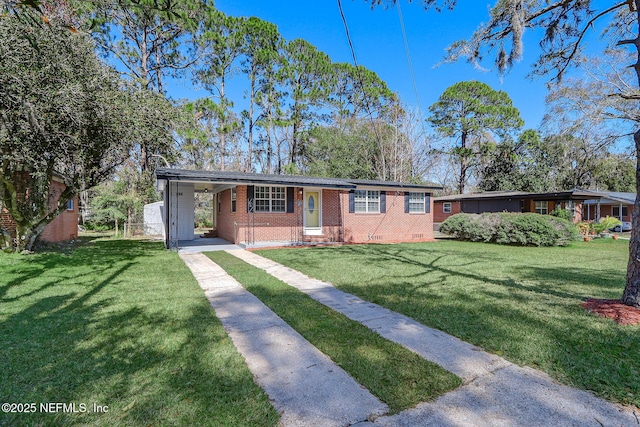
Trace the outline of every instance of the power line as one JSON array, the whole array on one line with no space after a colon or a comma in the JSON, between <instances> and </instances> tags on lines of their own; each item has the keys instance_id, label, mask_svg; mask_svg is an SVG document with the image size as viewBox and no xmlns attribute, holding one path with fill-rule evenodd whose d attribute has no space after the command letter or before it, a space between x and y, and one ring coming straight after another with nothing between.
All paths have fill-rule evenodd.
<instances>
[{"instance_id":1,"label":"power line","mask_svg":"<svg viewBox=\"0 0 640 427\"><path fill-rule=\"evenodd\" d=\"M404 22L401 10L400 1L396 2L399 18L400 24L404 42L408 63L414 90L418 111L421 118L422 116L421 105L420 103L416 80L411 58L409 46L408 41L406 34Z\"/></svg>"},{"instance_id":2,"label":"power line","mask_svg":"<svg viewBox=\"0 0 640 427\"><path fill-rule=\"evenodd\" d=\"M353 60L356 74L357 81L360 85L366 109L373 128L374 133L381 152L383 164L383 179L386 179L386 166L384 156L384 152L380 136L375 122L373 116L366 91L364 90L364 86L361 75L361 71L358 65L354 47L351 38L347 22L342 5L341 0L337 0L338 6L340 13Z\"/></svg>"},{"instance_id":3,"label":"power line","mask_svg":"<svg viewBox=\"0 0 640 427\"><path fill-rule=\"evenodd\" d=\"M350 49L355 67L357 68L357 61L355 52L351 38L347 22L343 10L341 0L337 0L338 6L341 16L345 30L347 39Z\"/></svg>"}]
</instances>

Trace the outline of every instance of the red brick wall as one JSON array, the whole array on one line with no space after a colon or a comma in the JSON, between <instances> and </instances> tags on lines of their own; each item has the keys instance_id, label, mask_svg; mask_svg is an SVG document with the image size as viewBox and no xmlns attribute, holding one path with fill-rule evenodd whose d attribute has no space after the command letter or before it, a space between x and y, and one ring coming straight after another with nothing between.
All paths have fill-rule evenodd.
<instances>
[{"instance_id":1,"label":"red brick wall","mask_svg":"<svg viewBox=\"0 0 640 427\"><path fill-rule=\"evenodd\" d=\"M75 239L78 237L78 215L79 211L77 195L73 200L73 210L66 210L61 213L50 223L44 229L40 237L42 241L51 243ZM49 208L53 210L56 206L60 194L65 188L64 184L57 181L53 181L51 187L49 197ZM8 211L3 208L0 214L0 225L11 233L12 237L15 237L16 231L16 225Z\"/></svg>"},{"instance_id":2,"label":"red brick wall","mask_svg":"<svg viewBox=\"0 0 640 427\"><path fill-rule=\"evenodd\" d=\"M588 219L591 221L597 220L600 217L612 216L613 206L611 205L600 205L600 216L596 218L596 205L590 205L586 207L582 216L582 219L586 221ZM631 221L631 217L633 210L633 205L628 205L623 204L623 207L627 206L627 215L622 217L622 221ZM618 215L615 217L619 219Z\"/></svg>"},{"instance_id":3,"label":"red brick wall","mask_svg":"<svg viewBox=\"0 0 640 427\"><path fill-rule=\"evenodd\" d=\"M3 207L0 212L0 226L9 232L11 236L15 238L16 229L16 225L8 211Z\"/></svg>"},{"instance_id":4,"label":"red brick wall","mask_svg":"<svg viewBox=\"0 0 640 427\"><path fill-rule=\"evenodd\" d=\"M300 241L302 237L302 219L299 204L294 203L294 213L255 213L252 220L254 225L251 229L253 233L249 233L249 216L247 212L247 185L239 185L237 189L237 213L229 214L227 219L221 221L228 221L224 224L220 221L230 210L230 190L225 190L226 197L223 197L222 213L219 217L219 236L231 242L239 243L251 240L256 241ZM296 186L294 192L295 202L303 201ZM227 196L229 208L225 210L225 201ZM237 222L234 239L234 221Z\"/></svg>"},{"instance_id":5,"label":"red brick wall","mask_svg":"<svg viewBox=\"0 0 640 427\"><path fill-rule=\"evenodd\" d=\"M434 223L441 223L449 217L456 214L460 213L461 209L461 202L457 201L447 202L445 203L451 203L451 213L445 213L443 210L443 205L445 202L439 201L434 203Z\"/></svg>"},{"instance_id":6,"label":"red brick wall","mask_svg":"<svg viewBox=\"0 0 640 427\"><path fill-rule=\"evenodd\" d=\"M573 222L576 223L581 222L583 219L582 212L583 214L583 204L579 202L575 202L575 208Z\"/></svg>"},{"instance_id":7,"label":"red brick wall","mask_svg":"<svg viewBox=\"0 0 640 427\"><path fill-rule=\"evenodd\" d=\"M433 240L433 223L431 214L404 214L404 192L386 191L387 212L383 214L371 214L349 213L349 191L323 189L322 194L322 236L315 236L322 241L344 241L352 243L412 241ZM254 213L253 241L286 241L298 242L303 240L303 217L301 187L294 187L294 213ZM236 243L246 242L248 237L247 186L237 186L237 213L231 213L231 190L226 190L221 193L221 211L218 215L218 235L225 240ZM234 228L234 220L237 224Z\"/></svg>"},{"instance_id":8,"label":"red brick wall","mask_svg":"<svg viewBox=\"0 0 640 427\"><path fill-rule=\"evenodd\" d=\"M340 193L344 223L344 241L350 243L367 243L425 241L433 240L433 214L410 214L404 212L404 191L386 191L386 213L348 213L349 195L346 190ZM433 198L430 197L430 212L433 212Z\"/></svg>"},{"instance_id":9,"label":"red brick wall","mask_svg":"<svg viewBox=\"0 0 640 427\"><path fill-rule=\"evenodd\" d=\"M46 227L40 237L42 241L51 243L75 239L78 237L78 216L79 212L78 199L76 195L73 200L73 210L66 210L62 212L50 223ZM64 190L65 185L57 181L53 181L51 187L49 205L50 209L55 209L60 193Z\"/></svg>"},{"instance_id":10,"label":"red brick wall","mask_svg":"<svg viewBox=\"0 0 640 427\"><path fill-rule=\"evenodd\" d=\"M217 213L217 228L218 236L230 242L235 243L234 238L234 221L236 221L236 213L231 213L231 189L229 189L219 193L218 197L220 197L221 207L220 212ZM237 207L238 205L236 201Z\"/></svg>"}]
</instances>

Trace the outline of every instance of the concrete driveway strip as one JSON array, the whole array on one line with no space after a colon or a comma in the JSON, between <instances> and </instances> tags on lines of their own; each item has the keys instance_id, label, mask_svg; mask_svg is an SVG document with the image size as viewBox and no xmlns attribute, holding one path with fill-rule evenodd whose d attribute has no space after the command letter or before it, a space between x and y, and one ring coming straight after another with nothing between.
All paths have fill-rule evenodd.
<instances>
[{"instance_id":1,"label":"concrete driveway strip","mask_svg":"<svg viewBox=\"0 0 640 427\"><path fill-rule=\"evenodd\" d=\"M311 278L297 271L251 252L243 250L231 250L227 252L269 273L280 280L305 293L317 301L345 315L352 320L360 322L385 338L400 344L462 378L466 383L480 377L510 364L500 357L484 352L479 348L438 330L430 328L410 318L344 292L325 282Z\"/></svg>"},{"instance_id":2,"label":"concrete driveway strip","mask_svg":"<svg viewBox=\"0 0 640 427\"><path fill-rule=\"evenodd\" d=\"M387 412L388 408L316 348L307 341L209 258L200 253L181 253L180 256L193 273L234 344L244 358L256 381L266 392L275 408L281 415L280 424L286 426L346 426L362 422Z\"/></svg>"},{"instance_id":3,"label":"concrete driveway strip","mask_svg":"<svg viewBox=\"0 0 640 427\"><path fill-rule=\"evenodd\" d=\"M466 384L432 402L423 403L414 408L392 416L378 417L373 424L365 422L360 425L391 426L421 426L425 425L452 426L640 426L640 421L634 411L599 398L590 393L562 385L544 373L530 368L520 367L441 331L430 328L414 320L336 289L331 284L314 279L249 251L227 251L245 261L266 271L275 277L307 294L319 302L367 326L389 340L396 342L463 378Z\"/></svg>"}]
</instances>

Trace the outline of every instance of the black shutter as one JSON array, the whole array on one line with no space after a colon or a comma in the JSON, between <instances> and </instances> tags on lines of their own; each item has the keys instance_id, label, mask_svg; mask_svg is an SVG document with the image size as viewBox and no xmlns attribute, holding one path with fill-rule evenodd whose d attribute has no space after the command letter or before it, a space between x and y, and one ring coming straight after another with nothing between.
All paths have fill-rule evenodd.
<instances>
[{"instance_id":1,"label":"black shutter","mask_svg":"<svg viewBox=\"0 0 640 427\"><path fill-rule=\"evenodd\" d=\"M248 185L247 188L247 212L255 212L254 197L254 186L252 185ZM250 207L252 208L250 211Z\"/></svg>"},{"instance_id":2,"label":"black shutter","mask_svg":"<svg viewBox=\"0 0 640 427\"><path fill-rule=\"evenodd\" d=\"M354 213L355 211L355 195L354 190L350 190L349 193L349 213Z\"/></svg>"},{"instance_id":3,"label":"black shutter","mask_svg":"<svg viewBox=\"0 0 640 427\"><path fill-rule=\"evenodd\" d=\"M425 193L425 213L430 213L430 193Z\"/></svg>"},{"instance_id":4,"label":"black shutter","mask_svg":"<svg viewBox=\"0 0 640 427\"><path fill-rule=\"evenodd\" d=\"M286 210L287 213L293 213L294 211L294 202L295 204L294 195L294 187L287 187L286 190L287 205Z\"/></svg>"},{"instance_id":5,"label":"black shutter","mask_svg":"<svg viewBox=\"0 0 640 427\"><path fill-rule=\"evenodd\" d=\"M405 192L404 195L404 211L405 213L409 213L409 198L410 200L409 192Z\"/></svg>"},{"instance_id":6,"label":"black shutter","mask_svg":"<svg viewBox=\"0 0 640 427\"><path fill-rule=\"evenodd\" d=\"M381 191L380 194L380 212L382 213L386 213L386 191Z\"/></svg>"}]
</instances>

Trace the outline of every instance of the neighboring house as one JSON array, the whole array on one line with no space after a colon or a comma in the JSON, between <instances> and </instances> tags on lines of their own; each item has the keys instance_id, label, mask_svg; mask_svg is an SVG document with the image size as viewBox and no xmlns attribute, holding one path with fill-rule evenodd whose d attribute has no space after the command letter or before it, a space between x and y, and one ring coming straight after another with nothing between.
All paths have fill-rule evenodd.
<instances>
[{"instance_id":1,"label":"neighboring house","mask_svg":"<svg viewBox=\"0 0 640 427\"><path fill-rule=\"evenodd\" d=\"M434 223L440 223L450 216L460 212L469 213L500 212L529 212L543 214L548 214L557 208L571 210L575 222L583 221L582 203L588 199L596 199L600 197L597 193L581 190L540 193L534 193L514 191L506 192L490 192L471 194L453 195L434 198Z\"/></svg>"},{"instance_id":2,"label":"neighboring house","mask_svg":"<svg viewBox=\"0 0 640 427\"><path fill-rule=\"evenodd\" d=\"M52 243L76 239L78 236L78 217L79 213L78 204L78 198L77 196L68 202L66 210L62 212L52 221L47 225L40 236L40 240L48 243ZM16 238L16 224L7 209L3 207L0 201L0 227L6 230L11 234L12 238ZM54 177L50 187L50 194L49 207L52 211L56 207L59 195L66 187L60 178Z\"/></svg>"},{"instance_id":3,"label":"neighboring house","mask_svg":"<svg viewBox=\"0 0 640 427\"><path fill-rule=\"evenodd\" d=\"M584 204L585 206L583 217L586 220L595 220L602 217L611 216L616 218L623 222L631 222L632 218L633 207L635 202L636 193L614 192L595 191L601 198L585 200Z\"/></svg>"},{"instance_id":4,"label":"neighboring house","mask_svg":"<svg viewBox=\"0 0 640 427\"><path fill-rule=\"evenodd\" d=\"M194 240L194 192L207 192L213 194L214 218L214 230L207 235L216 235L234 244L252 244L256 242L273 242L279 244L306 242L345 242L349 243L426 241L433 240L432 191L442 188L434 184L423 185L391 182L229 172L190 171L165 168L158 168L156 172L157 185L164 195L166 239L167 247L175 247L178 240Z\"/></svg>"}]
</instances>

